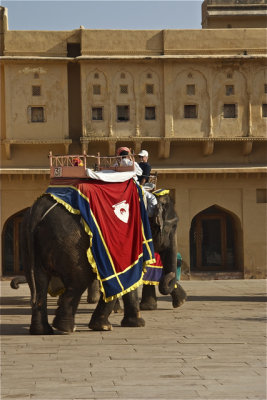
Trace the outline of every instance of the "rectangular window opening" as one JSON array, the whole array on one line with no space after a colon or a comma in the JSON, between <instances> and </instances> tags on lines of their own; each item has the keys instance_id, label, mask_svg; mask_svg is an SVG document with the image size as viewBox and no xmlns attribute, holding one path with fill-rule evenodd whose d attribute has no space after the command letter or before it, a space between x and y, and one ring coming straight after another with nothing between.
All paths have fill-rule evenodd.
<instances>
[{"instance_id":1,"label":"rectangular window opening","mask_svg":"<svg viewBox=\"0 0 267 400\"><path fill-rule=\"evenodd\" d=\"M130 117L130 107L128 105L124 105L122 106L117 106L117 120L118 122L122 122L129 121Z\"/></svg>"},{"instance_id":2,"label":"rectangular window opening","mask_svg":"<svg viewBox=\"0 0 267 400\"><path fill-rule=\"evenodd\" d=\"M31 114L31 122L35 123L36 122L45 122L44 115L44 107L32 107L30 108Z\"/></svg>"},{"instance_id":3,"label":"rectangular window opening","mask_svg":"<svg viewBox=\"0 0 267 400\"><path fill-rule=\"evenodd\" d=\"M195 95L195 85L193 84L188 84L187 86L186 84L186 89L187 95Z\"/></svg>"},{"instance_id":4,"label":"rectangular window opening","mask_svg":"<svg viewBox=\"0 0 267 400\"><path fill-rule=\"evenodd\" d=\"M237 110L237 105L235 104L224 104L223 109L223 117L226 118L237 118L238 113Z\"/></svg>"},{"instance_id":5,"label":"rectangular window opening","mask_svg":"<svg viewBox=\"0 0 267 400\"><path fill-rule=\"evenodd\" d=\"M93 85L93 94L96 95L100 95L101 93L101 86L99 85Z\"/></svg>"},{"instance_id":6,"label":"rectangular window opening","mask_svg":"<svg viewBox=\"0 0 267 400\"><path fill-rule=\"evenodd\" d=\"M267 203L267 189L256 189L256 202L259 203Z\"/></svg>"},{"instance_id":7,"label":"rectangular window opening","mask_svg":"<svg viewBox=\"0 0 267 400\"><path fill-rule=\"evenodd\" d=\"M226 96L234 95L234 85L227 85L226 84L225 89Z\"/></svg>"},{"instance_id":8,"label":"rectangular window opening","mask_svg":"<svg viewBox=\"0 0 267 400\"><path fill-rule=\"evenodd\" d=\"M147 106L149 107L145 107L145 120L155 120L156 118L155 107L153 106Z\"/></svg>"},{"instance_id":9,"label":"rectangular window opening","mask_svg":"<svg viewBox=\"0 0 267 400\"><path fill-rule=\"evenodd\" d=\"M263 118L267 118L267 104L262 104L262 116Z\"/></svg>"},{"instance_id":10,"label":"rectangular window opening","mask_svg":"<svg viewBox=\"0 0 267 400\"><path fill-rule=\"evenodd\" d=\"M120 85L120 93L123 94L128 94L128 85Z\"/></svg>"},{"instance_id":11,"label":"rectangular window opening","mask_svg":"<svg viewBox=\"0 0 267 400\"><path fill-rule=\"evenodd\" d=\"M41 94L41 86L37 85L39 86L32 86L32 96L40 96Z\"/></svg>"},{"instance_id":12,"label":"rectangular window opening","mask_svg":"<svg viewBox=\"0 0 267 400\"><path fill-rule=\"evenodd\" d=\"M154 92L154 85L152 84L147 84L146 87L146 93L149 94L153 94Z\"/></svg>"},{"instance_id":13,"label":"rectangular window opening","mask_svg":"<svg viewBox=\"0 0 267 400\"><path fill-rule=\"evenodd\" d=\"M184 105L184 118L197 118L197 106L195 105Z\"/></svg>"},{"instance_id":14,"label":"rectangular window opening","mask_svg":"<svg viewBox=\"0 0 267 400\"><path fill-rule=\"evenodd\" d=\"M92 120L95 121L102 121L103 119L103 108L101 107L92 107Z\"/></svg>"}]
</instances>

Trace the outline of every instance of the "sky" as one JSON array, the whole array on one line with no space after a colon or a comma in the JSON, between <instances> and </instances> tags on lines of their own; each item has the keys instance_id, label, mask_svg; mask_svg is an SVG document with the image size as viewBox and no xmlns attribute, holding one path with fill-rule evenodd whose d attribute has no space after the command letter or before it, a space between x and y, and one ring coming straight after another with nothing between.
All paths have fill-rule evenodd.
<instances>
[{"instance_id":1,"label":"sky","mask_svg":"<svg viewBox=\"0 0 267 400\"><path fill-rule=\"evenodd\" d=\"M98 1L89 0L77 1L68 1L64 0L50 1L46 0L18 1L9 0L5 1L1 1L1 6L8 8L8 22L9 30L67 30L78 29L81 25L88 29L180 29L201 29L201 0L138 0L132 1L122 0L116 1L112 0Z\"/></svg>"}]
</instances>

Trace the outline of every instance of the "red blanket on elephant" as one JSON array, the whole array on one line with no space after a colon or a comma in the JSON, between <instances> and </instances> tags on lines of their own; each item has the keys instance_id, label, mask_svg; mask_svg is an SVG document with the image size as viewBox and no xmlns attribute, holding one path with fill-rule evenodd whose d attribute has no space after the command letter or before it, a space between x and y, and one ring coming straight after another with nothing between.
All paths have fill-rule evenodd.
<instances>
[{"instance_id":1,"label":"red blanket on elephant","mask_svg":"<svg viewBox=\"0 0 267 400\"><path fill-rule=\"evenodd\" d=\"M100 281L105 300L108 301L133 289L142 283L143 267L153 262L154 256L152 238L147 214L144 206L141 188L132 180L119 183L109 183L87 179L85 180L72 180L67 186L64 181L57 181L47 189L47 193L51 195L71 212L81 214L86 232L90 237L90 247L87 252L88 259Z\"/></svg>"}]
</instances>

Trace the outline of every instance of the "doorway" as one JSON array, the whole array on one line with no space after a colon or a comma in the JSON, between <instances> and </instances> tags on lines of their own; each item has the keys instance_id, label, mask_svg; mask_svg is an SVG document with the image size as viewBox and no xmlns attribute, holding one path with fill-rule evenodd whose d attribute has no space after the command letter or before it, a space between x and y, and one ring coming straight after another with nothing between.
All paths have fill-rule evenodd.
<instances>
[{"instance_id":1,"label":"doorway","mask_svg":"<svg viewBox=\"0 0 267 400\"><path fill-rule=\"evenodd\" d=\"M22 266L19 241L21 223L25 210L15 214L8 219L4 225L3 229L2 238L3 260L2 258L3 274L4 276L15 275L23 275L24 273L23 266Z\"/></svg>"},{"instance_id":2,"label":"doorway","mask_svg":"<svg viewBox=\"0 0 267 400\"><path fill-rule=\"evenodd\" d=\"M193 218L190 231L190 257L191 269L197 271L233 271L239 269L240 261L238 255L241 252L238 249L238 233L237 224L233 216L229 213L217 206L212 206L198 214Z\"/></svg>"}]
</instances>

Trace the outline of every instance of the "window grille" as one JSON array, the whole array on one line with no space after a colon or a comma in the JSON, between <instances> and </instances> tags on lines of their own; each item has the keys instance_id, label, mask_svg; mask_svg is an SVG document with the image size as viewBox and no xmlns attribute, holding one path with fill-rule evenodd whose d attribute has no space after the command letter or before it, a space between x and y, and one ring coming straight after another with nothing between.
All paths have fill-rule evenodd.
<instances>
[{"instance_id":1,"label":"window grille","mask_svg":"<svg viewBox=\"0 0 267 400\"><path fill-rule=\"evenodd\" d=\"M124 105L122 106L117 106L117 121L129 121L130 117L130 107L128 105Z\"/></svg>"},{"instance_id":2,"label":"window grille","mask_svg":"<svg viewBox=\"0 0 267 400\"><path fill-rule=\"evenodd\" d=\"M227 73L227 79L232 79L232 73Z\"/></svg>"},{"instance_id":3,"label":"window grille","mask_svg":"<svg viewBox=\"0 0 267 400\"><path fill-rule=\"evenodd\" d=\"M122 78L120 79L125 79L125 73L121 73L120 77Z\"/></svg>"},{"instance_id":4,"label":"window grille","mask_svg":"<svg viewBox=\"0 0 267 400\"><path fill-rule=\"evenodd\" d=\"M227 96L234 95L234 85L226 85L225 88L225 92Z\"/></svg>"},{"instance_id":5,"label":"window grille","mask_svg":"<svg viewBox=\"0 0 267 400\"><path fill-rule=\"evenodd\" d=\"M145 120L155 120L156 118L155 107L153 106L147 106L149 107L145 107Z\"/></svg>"},{"instance_id":6,"label":"window grille","mask_svg":"<svg viewBox=\"0 0 267 400\"><path fill-rule=\"evenodd\" d=\"M41 94L41 87L39 86L32 86L32 96L40 96Z\"/></svg>"},{"instance_id":7,"label":"window grille","mask_svg":"<svg viewBox=\"0 0 267 400\"><path fill-rule=\"evenodd\" d=\"M237 106L236 104L224 104L223 109L223 114L224 118L237 118L238 113Z\"/></svg>"},{"instance_id":8,"label":"window grille","mask_svg":"<svg viewBox=\"0 0 267 400\"><path fill-rule=\"evenodd\" d=\"M96 95L100 95L101 93L101 86L99 85L93 85L93 94Z\"/></svg>"},{"instance_id":9,"label":"window grille","mask_svg":"<svg viewBox=\"0 0 267 400\"><path fill-rule=\"evenodd\" d=\"M102 121L103 119L103 108L101 107L92 107L92 120L97 121Z\"/></svg>"},{"instance_id":10,"label":"window grille","mask_svg":"<svg viewBox=\"0 0 267 400\"><path fill-rule=\"evenodd\" d=\"M32 107L30 108L31 114L31 122L35 123L36 122L44 122L44 107Z\"/></svg>"},{"instance_id":11,"label":"window grille","mask_svg":"<svg viewBox=\"0 0 267 400\"><path fill-rule=\"evenodd\" d=\"M197 106L195 105L184 105L184 118L197 118Z\"/></svg>"},{"instance_id":12,"label":"window grille","mask_svg":"<svg viewBox=\"0 0 267 400\"><path fill-rule=\"evenodd\" d=\"M153 94L154 92L154 85L150 84L147 84L146 87L146 93L149 94Z\"/></svg>"},{"instance_id":13,"label":"window grille","mask_svg":"<svg viewBox=\"0 0 267 400\"><path fill-rule=\"evenodd\" d=\"M95 73L94 76L95 79L98 79L99 78L99 74L97 73Z\"/></svg>"},{"instance_id":14,"label":"window grille","mask_svg":"<svg viewBox=\"0 0 267 400\"><path fill-rule=\"evenodd\" d=\"M123 94L128 94L128 85L120 85L120 93Z\"/></svg>"},{"instance_id":15,"label":"window grille","mask_svg":"<svg viewBox=\"0 0 267 400\"><path fill-rule=\"evenodd\" d=\"M267 118L267 104L262 104L262 116L263 118Z\"/></svg>"},{"instance_id":16,"label":"window grille","mask_svg":"<svg viewBox=\"0 0 267 400\"><path fill-rule=\"evenodd\" d=\"M39 79L39 74L40 73L36 72L34 74L34 79Z\"/></svg>"},{"instance_id":17,"label":"window grille","mask_svg":"<svg viewBox=\"0 0 267 400\"><path fill-rule=\"evenodd\" d=\"M190 84L186 86L187 95L195 95L195 86L194 84Z\"/></svg>"}]
</instances>

